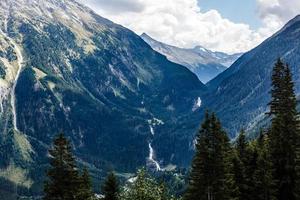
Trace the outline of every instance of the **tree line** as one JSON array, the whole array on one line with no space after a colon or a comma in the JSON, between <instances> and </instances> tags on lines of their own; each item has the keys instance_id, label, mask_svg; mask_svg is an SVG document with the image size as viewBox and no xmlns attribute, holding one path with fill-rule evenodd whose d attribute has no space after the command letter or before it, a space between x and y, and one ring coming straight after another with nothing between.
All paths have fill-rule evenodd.
<instances>
[{"instance_id":1,"label":"tree line","mask_svg":"<svg viewBox=\"0 0 300 200\"><path fill-rule=\"evenodd\" d=\"M47 179L44 186L44 200L94 200L98 199L111 200L175 200L175 196L171 195L164 182L159 183L147 173L146 169L142 169L137 172L137 176L131 179L130 183L126 184L124 187L120 187L119 181L113 172L109 173L102 187L102 195L95 195L93 192L92 185L89 173L87 169L83 169L82 172L77 168L74 156L72 154L70 141L62 134L59 134L54 140L52 148L49 151L50 163L50 167L47 172Z\"/></svg>"},{"instance_id":2,"label":"tree line","mask_svg":"<svg viewBox=\"0 0 300 200\"><path fill-rule=\"evenodd\" d=\"M300 200L300 123L297 109L297 103L290 67L279 58L273 69L270 110L267 114L271 119L271 126L266 130L261 130L258 139L251 141L247 140L245 131L242 130L235 142L230 141L219 120L215 114L206 112L204 120L196 137L195 152L190 171L188 184L182 199L187 200ZM61 134L54 141L53 147L49 150L51 166L47 173L48 177L44 189L44 200L92 200L96 198L92 191L92 186L87 168L80 172L76 166L75 160L72 154L70 142ZM121 187L114 172L108 175L102 189L103 199L108 200L175 200L164 183L159 183L146 172L147 171L143 169L138 171L137 175L127 186Z\"/></svg>"},{"instance_id":3,"label":"tree line","mask_svg":"<svg viewBox=\"0 0 300 200\"><path fill-rule=\"evenodd\" d=\"M296 108L297 104L292 77L289 67L279 59L273 68L272 79L272 84L270 110L267 114L271 117L271 125L269 129L261 132L258 138L253 141L247 141L243 130L233 145L231 144L227 135L222 128L220 122L214 114L206 113L205 119L197 136L196 153L192 164L188 188L184 196L184 200L296 200L300 199L300 129L299 116Z\"/></svg>"}]
</instances>

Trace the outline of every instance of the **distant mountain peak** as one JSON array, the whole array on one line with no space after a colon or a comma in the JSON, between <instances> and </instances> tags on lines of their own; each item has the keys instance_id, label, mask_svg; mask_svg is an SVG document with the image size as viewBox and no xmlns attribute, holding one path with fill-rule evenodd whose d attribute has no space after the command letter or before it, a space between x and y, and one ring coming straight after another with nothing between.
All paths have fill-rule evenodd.
<instances>
[{"instance_id":1,"label":"distant mountain peak","mask_svg":"<svg viewBox=\"0 0 300 200\"><path fill-rule=\"evenodd\" d=\"M193 49L197 51L210 52L212 51L208 50L202 46L198 45L193 48Z\"/></svg>"},{"instance_id":2,"label":"distant mountain peak","mask_svg":"<svg viewBox=\"0 0 300 200\"><path fill-rule=\"evenodd\" d=\"M196 46L193 48L187 49L181 48L160 42L154 39L144 32L141 36L153 49L160 53L164 55L171 61L177 63L186 67L191 71L196 74L201 82L205 83L213 78L223 71L233 63L240 55L240 54L229 55L225 53L219 52L214 52L207 49L200 45Z\"/></svg>"},{"instance_id":3,"label":"distant mountain peak","mask_svg":"<svg viewBox=\"0 0 300 200\"><path fill-rule=\"evenodd\" d=\"M144 33L141 34L141 37L147 37L151 38L148 34L144 32ZM152 37L152 39L153 39L153 38Z\"/></svg>"}]
</instances>

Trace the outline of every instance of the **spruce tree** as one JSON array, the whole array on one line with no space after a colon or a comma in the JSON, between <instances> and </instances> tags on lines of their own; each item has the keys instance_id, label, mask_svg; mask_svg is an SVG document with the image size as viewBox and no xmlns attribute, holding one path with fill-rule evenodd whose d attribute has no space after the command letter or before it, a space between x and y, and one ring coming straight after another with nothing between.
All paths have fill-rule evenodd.
<instances>
[{"instance_id":1,"label":"spruce tree","mask_svg":"<svg viewBox=\"0 0 300 200\"><path fill-rule=\"evenodd\" d=\"M272 117L272 123L270 133L270 149L272 164L274 168L273 175L275 183L275 187L277 190L277 200L283 200L287 199L292 200L297 199L298 192L297 183L299 178L296 172L298 168L297 157L297 150L299 147L299 125L298 114L296 108L297 103L292 80L292 76L289 67L286 65L279 59L275 65L272 76L272 89L271 91L272 99L270 103L270 114Z\"/></svg>"},{"instance_id":2,"label":"spruce tree","mask_svg":"<svg viewBox=\"0 0 300 200\"><path fill-rule=\"evenodd\" d=\"M233 194L236 190L233 173L233 167L231 164L231 157L229 156L232 152L230 146L229 140L226 134L223 130L219 121L214 114L205 113L205 119L197 136L196 150L191 169L188 188L184 196L185 200L219 200L235 199Z\"/></svg>"},{"instance_id":3,"label":"spruce tree","mask_svg":"<svg viewBox=\"0 0 300 200\"><path fill-rule=\"evenodd\" d=\"M239 135L236 142L236 147L237 153L242 162L245 164L248 162L249 156L249 145L246 139L245 132L246 131L242 130Z\"/></svg>"},{"instance_id":4,"label":"spruce tree","mask_svg":"<svg viewBox=\"0 0 300 200\"><path fill-rule=\"evenodd\" d=\"M119 198L119 184L117 179L114 173L112 171L107 177L103 186L102 187L102 191L104 196L104 200L118 200Z\"/></svg>"},{"instance_id":5,"label":"spruce tree","mask_svg":"<svg viewBox=\"0 0 300 200\"><path fill-rule=\"evenodd\" d=\"M242 200L247 200L249 197L249 189L248 182L249 184L249 179L246 174L247 168L246 170L249 160L249 145L247 141L246 142L246 138L244 130L242 130L238 137L236 141L235 150L235 156L233 160L234 169L235 181L238 188L239 195L239 199Z\"/></svg>"},{"instance_id":6,"label":"spruce tree","mask_svg":"<svg viewBox=\"0 0 300 200\"><path fill-rule=\"evenodd\" d=\"M255 193L254 194L253 199L260 200L275 200L276 198L275 194L276 194L274 186L274 184L272 172L272 163L270 159L269 144L269 142L268 135L264 134L261 134L256 143L258 150L257 168L256 169L253 176L253 180L255 188L254 189Z\"/></svg>"},{"instance_id":7,"label":"spruce tree","mask_svg":"<svg viewBox=\"0 0 300 200\"><path fill-rule=\"evenodd\" d=\"M87 169L85 167L83 171L83 172L79 180L79 183L78 194L76 198L76 200L92 200L94 197L94 195L92 191L92 186L89 173Z\"/></svg>"},{"instance_id":8,"label":"spruce tree","mask_svg":"<svg viewBox=\"0 0 300 200\"><path fill-rule=\"evenodd\" d=\"M44 199L47 200L64 200L66 199L71 200L75 200L78 194L78 187L79 179L78 172L76 168L75 160L72 154L70 142L65 138L63 134L60 134L54 141L53 147L49 150L50 158L50 164L51 166L47 173L48 178L45 183L44 190L45 194Z\"/></svg>"},{"instance_id":9,"label":"spruce tree","mask_svg":"<svg viewBox=\"0 0 300 200\"><path fill-rule=\"evenodd\" d=\"M246 193L246 199L244 200L254 200L257 193L255 190L254 175L255 171L256 171L258 166L257 165L258 155L259 155L257 146L255 141L253 141L249 143L248 151L249 153L247 162L245 165L245 171L247 183L247 189L245 195Z\"/></svg>"},{"instance_id":10,"label":"spruce tree","mask_svg":"<svg viewBox=\"0 0 300 200\"><path fill-rule=\"evenodd\" d=\"M202 123L201 128L197 136L196 141L197 139L196 146L196 150L194 158L192 164L189 178L189 182L187 190L184 195L184 200L202 200L210 198L207 194L209 188L207 188L208 182L206 178L207 177L208 167L205 165L209 163L207 162L211 157L209 154L209 136L211 131L210 127L211 121L209 113L207 112L205 116L204 122Z\"/></svg>"}]
</instances>

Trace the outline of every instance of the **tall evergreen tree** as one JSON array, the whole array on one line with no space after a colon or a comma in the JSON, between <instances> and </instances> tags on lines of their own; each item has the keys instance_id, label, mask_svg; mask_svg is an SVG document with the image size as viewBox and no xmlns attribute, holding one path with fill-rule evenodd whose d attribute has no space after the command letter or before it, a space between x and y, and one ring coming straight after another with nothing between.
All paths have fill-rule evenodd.
<instances>
[{"instance_id":1,"label":"tall evergreen tree","mask_svg":"<svg viewBox=\"0 0 300 200\"><path fill-rule=\"evenodd\" d=\"M85 167L83 171L83 172L80 178L79 177L79 182L78 193L76 199L77 200L92 200L94 197L94 195L92 191L92 184L91 182L89 173L87 169Z\"/></svg>"},{"instance_id":2,"label":"tall evergreen tree","mask_svg":"<svg viewBox=\"0 0 300 200\"><path fill-rule=\"evenodd\" d=\"M247 189L245 194L247 194L248 195L245 200L250 200L255 199L254 197L256 196L257 192L256 190L255 192L254 174L258 166L257 167L258 153L258 149L255 141L253 141L249 143L248 151L249 153L247 162L245 165L245 171L247 183Z\"/></svg>"},{"instance_id":3,"label":"tall evergreen tree","mask_svg":"<svg viewBox=\"0 0 300 200\"><path fill-rule=\"evenodd\" d=\"M104 200L118 200L119 198L119 184L117 179L114 173L112 171L107 177L104 184L102 188L102 191L104 196Z\"/></svg>"},{"instance_id":4,"label":"tall evergreen tree","mask_svg":"<svg viewBox=\"0 0 300 200\"><path fill-rule=\"evenodd\" d=\"M248 161L249 159L249 145L247 141L246 142L246 138L244 130L242 130L238 137L236 141L235 149L235 153L233 161L234 171L234 176L237 188L238 188L238 195L240 200L247 200L249 197L249 191L248 193L249 188L248 184L249 182L248 178L246 174Z\"/></svg>"},{"instance_id":5,"label":"tall evergreen tree","mask_svg":"<svg viewBox=\"0 0 300 200\"><path fill-rule=\"evenodd\" d=\"M274 184L272 172L272 163L270 159L269 144L269 142L268 135L264 134L261 134L256 143L258 149L258 153L257 166L253 175L253 182L255 187L254 189L255 193L254 194L253 199L260 200L275 200L276 198L275 194L276 194L274 186Z\"/></svg>"},{"instance_id":6,"label":"tall evergreen tree","mask_svg":"<svg viewBox=\"0 0 300 200\"><path fill-rule=\"evenodd\" d=\"M233 193L235 193L236 189L233 176L233 167L231 164L231 157L229 156L232 152L230 146L229 140L226 133L222 129L221 124L214 114L206 113L205 118L197 137L196 151L191 170L189 184L183 199L190 200L219 200L235 199Z\"/></svg>"},{"instance_id":7,"label":"tall evergreen tree","mask_svg":"<svg viewBox=\"0 0 300 200\"><path fill-rule=\"evenodd\" d=\"M45 193L44 200L64 200L66 199L71 200L75 200L77 196L78 192L78 187L79 179L78 172L76 168L75 160L72 154L70 142L65 138L63 134L60 134L54 141L53 147L49 150L50 158L50 164L51 166L47 173L48 178L45 183L44 190Z\"/></svg>"},{"instance_id":8,"label":"tall evergreen tree","mask_svg":"<svg viewBox=\"0 0 300 200\"><path fill-rule=\"evenodd\" d=\"M271 91L272 99L270 103L270 114L272 117L272 123L270 133L270 148L271 158L274 169L273 177L275 179L277 191L277 199L282 200L288 199L291 200L295 200L297 195L297 182L299 178L296 172L298 166L297 159L297 150L299 147L299 125L298 114L296 108L297 103L294 91L294 85L292 81L292 76L289 67L286 65L279 59L275 65L272 76L272 89Z\"/></svg>"},{"instance_id":9,"label":"tall evergreen tree","mask_svg":"<svg viewBox=\"0 0 300 200\"><path fill-rule=\"evenodd\" d=\"M236 142L236 147L237 153L242 162L245 164L248 162L249 156L249 145L246 139L245 131L243 130L242 130L239 135Z\"/></svg>"}]
</instances>

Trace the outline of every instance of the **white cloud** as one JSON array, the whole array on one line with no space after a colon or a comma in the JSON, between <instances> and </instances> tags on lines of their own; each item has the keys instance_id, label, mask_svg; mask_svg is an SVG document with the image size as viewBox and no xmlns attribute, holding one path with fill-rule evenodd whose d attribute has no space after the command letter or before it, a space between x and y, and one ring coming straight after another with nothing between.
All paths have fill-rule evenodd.
<instances>
[{"instance_id":1,"label":"white cloud","mask_svg":"<svg viewBox=\"0 0 300 200\"><path fill-rule=\"evenodd\" d=\"M221 16L217 10L211 10L207 12L202 12L197 3L197 0L108 0L85 0L85 3L89 5L101 15L134 31L138 34L145 32L155 38L163 42L182 47L193 47L197 45L201 45L211 50L220 51L231 53L242 52L249 50L257 45L281 26L283 23L273 19L281 18L283 19L290 18L278 7L293 1L299 4L300 0L258 0L259 12L265 26L256 31L251 29L247 24L235 23ZM289 8L293 8L293 2Z\"/></svg>"},{"instance_id":2,"label":"white cloud","mask_svg":"<svg viewBox=\"0 0 300 200\"><path fill-rule=\"evenodd\" d=\"M274 33L274 32L278 30L291 19L297 15L300 14L300 1L298 0L257 0L258 8L258 13L264 25L265 26L260 29L260 31L265 33L266 34Z\"/></svg>"}]
</instances>

